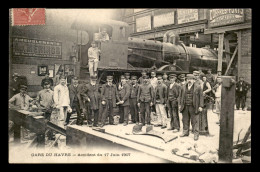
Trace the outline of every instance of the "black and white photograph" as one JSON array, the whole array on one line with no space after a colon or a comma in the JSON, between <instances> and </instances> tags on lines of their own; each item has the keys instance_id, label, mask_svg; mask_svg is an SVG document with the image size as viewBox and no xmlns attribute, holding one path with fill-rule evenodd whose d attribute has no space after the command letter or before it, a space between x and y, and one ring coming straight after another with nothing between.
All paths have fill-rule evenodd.
<instances>
[{"instance_id":1,"label":"black and white photograph","mask_svg":"<svg viewBox=\"0 0 260 172\"><path fill-rule=\"evenodd\" d=\"M9 55L8 118L8 163L13 164L50 164L131 163L220 164L226 163L239 164L251 163L251 58L252 8L246 8L85 8L9 8Z\"/></svg>"}]
</instances>

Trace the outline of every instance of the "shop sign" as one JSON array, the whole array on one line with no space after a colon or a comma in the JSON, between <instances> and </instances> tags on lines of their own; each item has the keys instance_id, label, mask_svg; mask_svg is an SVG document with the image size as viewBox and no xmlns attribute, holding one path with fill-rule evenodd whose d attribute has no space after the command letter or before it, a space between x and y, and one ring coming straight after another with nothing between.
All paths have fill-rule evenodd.
<instances>
[{"instance_id":1,"label":"shop sign","mask_svg":"<svg viewBox=\"0 0 260 172\"><path fill-rule=\"evenodd\" d=\"M211 11L210 9L210 14L209 27L213 27L227 25L231 24L244 22L244 9L212 9Z\"/></svg>"},{"instance_id":2,"label":"shop sign","mask_svg":"<svg viewBox=\"0 0 260 172\"><path fill-rule=\"evenodd\" d=\"M139 32L150 30L151 30L151 15L148 15L148 16L137 18L136 19L136 31Z\"/></svg>"},{"instance_id":3,"label":"shop sign","mask_svg":"<svg viewBox=\"0 0 260 172\"><path fill-rule=\"evenodd\" d=\"M196 21L198 20L198 9L177 9L177 12L178 24L186 23Z\"/></svg>"},{"instance_id":4,"label":"shop sign","mask_svg":"<svg viewBox=\"0 0 260 172\"><path fill-rule=\"evenodd\" d=\"M167 25L174 24L174 11L172 12L163 14L154 16L154 27L158 27Z\"/></svg>"},{"instance_id":5,"label":"shop sign","mask_svg":"<svg viewBox=\"0 0 260 172\"><path fill-rule=\"evenodd\" d=\"M38 57L55 58L61 58L62 52L62 44L61 42L49 41L32 39L22 38L13 38L13 55L16 56Z\"/></svg>"}]
</instances>

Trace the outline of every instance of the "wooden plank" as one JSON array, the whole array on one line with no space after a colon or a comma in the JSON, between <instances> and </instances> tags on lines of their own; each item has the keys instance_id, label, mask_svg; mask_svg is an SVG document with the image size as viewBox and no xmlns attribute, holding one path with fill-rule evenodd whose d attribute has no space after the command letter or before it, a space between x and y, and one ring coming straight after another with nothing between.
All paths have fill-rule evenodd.
<instances>
[{"instance_id":1,"label":"wooden plank","mask_svg":"<svg viewBox=\"0 0 260 172\"><path fill-rule=\"evenodd\" d=\"M241 42L242 44L241 39L241 31L239 31L237 32L238 42L238 61L237 66L238 76L237 74L238 78L241 76L241 71L240 73L241 67L241 55L242 47Z\"/></svg>"},{"instance_id":2,"label":"wooden plank","mask_svg":"<svg viewBox=\"0 0 260 172\"><path fill-rule=\"evenodd\" d=\"M230 61L230 49L229 40L226 36L224 39L225 51L226 58L228 65Z\"/></svg>"},{"instance_id":3,"label":"wooden plank","mask_svg":"<svg viewBox=\"0 0 260 172\"><path fill-rule=\"evenodd\" d=\"M227 76L223 76L222 78L223 84L222 83L221 98L221 107L220 122L220 126L219 147L219 162L231 163L233 158L233 140L234 120L234 114L235 94L235 84L231 84L230 80L234 77Z\"/></svg>"},{"instance_id":4,"label":"wooden plank","mask_svg":"<svg viewBox=\"0 0 260 172\"><path fill-rule=\"evenodd\" d=\"M218 52L218 66L217 71L222 71L222 63L223 49L224 35L224 33L220 33L219 36Z\"/></svg>"},{"instance_id":5,"label":"wooden plank","mask_svg":"<svg viewBox=\"0 0 260 172\"><path fill-rule=\"evenodd\" d=\"M233 55L232 56L232 57L229 63L225 73L224 75L227 75L229 68L230 68L236 54L238 49L238 47L237 45Z\"/></svg>"},{"instance_id":6,"label":"wooden plank","mask_svg":"<svg viewBox=\"0 0 260 172\"><path fill-rule=\"evenodd\" d=\"M245 144L247 140L248 139L250 134L251 134L251 124L250 127L249 127L247 132L241 144ZM237 152L237 154L236 152L237 156L239 156L243 148L244 147L240 147Z\"/></svg>"}]
</instances>

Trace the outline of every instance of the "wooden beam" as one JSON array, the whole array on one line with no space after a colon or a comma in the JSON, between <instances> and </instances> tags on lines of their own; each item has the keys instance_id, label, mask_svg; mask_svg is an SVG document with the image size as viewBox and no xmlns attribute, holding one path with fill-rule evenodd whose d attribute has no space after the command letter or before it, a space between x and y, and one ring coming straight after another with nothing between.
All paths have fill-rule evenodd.
<instances>
[{"instance_id":1,"label":"wooden beam","mask_svg":"<svg viewBox=\"0 0 260 172\"><path fill-rule=\"evenodd\" d=\"M238 73L237 74L238 76L237 77L239 78L241 74L240 69L241 71L241 51L242 47L241 42L241 31L239 31L237 32L238 42L238 56L237 69Z\"/></svg>"},{"instance_id":2,"label":"wooden beam","mask_svg":"<svg viewBox=\"0 0 260 172\"><path fill-rule=\"evenodd\" d=\"M218 66L217 71L222 71L222 63L223 49L224 35L224 33L220 33L219 36L218 52Z\"/></svg>"},{"instance_id":3,"label":"wooden beam","mask_svg":"<svg viewBox=\"0 0 260 172\"><path fill-rule=\"evenodd\" d=\"M241 144L242 144L242 145L246 143L247 139L248 139L250 134L251 134L251 124L250 127L249 127L247 132ZM240 155L243 148L244 147L240 147L237 152L236 155L239 156Z\"/></svg>"},{"instance_id":4,"label":"wooden beam","mask_svg":"<svg viewBox=\"0 0 260 172\"><path fill-rule=\"evenodd\" d=\"M236 54L238 49L238 46L237 46L234 52L234 54L233 54L231 59L226 70L225 74L223 75L227 75L229 68L230 68Z\"/></svg>"},{"instance_id":5,"label":"wooden beam","mask_svg":"<svg viewBox=\"0 0 260 172\"><path fill-rule=\"evenodd\" d=\"M226 36L224 39L225 52L227 53L225 53L227 62L228 64L230 61L230 51L229 40Z\"/></svg>"},{"instance_id":6,"label":"wooden beam","mask_svg":"<svg viewBox=\"0 0 260 172\"><path fill-rule=\"evenodd\" d=\"M234 118L234 114L235 94L235 89L236 85L230 81L234 81L234 77L228 76L222 76L221 100L221 104L220 125L219 146L219 153L218 151L219 157L219 162L232 163L233 155L233 138Z\"/></svg>"}]
</instances>

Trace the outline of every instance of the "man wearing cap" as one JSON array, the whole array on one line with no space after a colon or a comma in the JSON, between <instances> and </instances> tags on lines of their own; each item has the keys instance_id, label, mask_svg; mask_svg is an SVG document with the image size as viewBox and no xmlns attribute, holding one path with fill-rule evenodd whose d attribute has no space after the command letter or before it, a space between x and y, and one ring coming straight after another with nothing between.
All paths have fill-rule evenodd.
<instances>
[{"instance_id":1,"label":"man wearing cap","mask_svg":"<svg viewBox=\"0 0 260 172\"><path fill-rule=\"evenodd\" d=\"M43 90L39 91L38 96L37 94L36 102L37 106L45 112L45 118L48 120L50 120L51 112L52 114L52 109L54 104L54 100L53 97L54 93L50 88L51 85L49 81L47 79L44 83L44 85Z\"/></svg>"},{"instance_id":2,"label":"man wearing cap","mask_svg":"<svg viewBox=\"0 0 260 172\"><path fill-rule=\"evenodd\" d=\"M54 87L54 100L55 106L58 110L59 108L59 119L60 121L64 121L64 125L68 124L67 123L67 112L71 113L70 101L69 92L68 88L66 84L66 79L64 75L61 75L59 79L59 83L58 85Z\"/></svg>"},{"instance_id":3,"label":"man wearing cap","mask_svg":"<svg viewBox=\"0 0 260 172\"><path fill-rule=\"evenodd\" d=\"M131 121L132 120L131 122L135 123L137 122L138 124L139 120L139 116L137 102L137 97L139 85L137 83L137 77L135 76L131 76L131 81L132 79L130 86L130 100L129 98L130 106Z\"/></svg>"},{"instance_id":4,"label":"man wearing cap","mask_svg":"<svg viewBox=\"0 0 260 172\"><path fill-rule=\"evenodd\" d=\"M200 78L200 74L202 74L198 71L193 71L193 74L195 78L195 80L194 84L197 85L201 86L202 89L202 84L203 84L202 80Z\"/></svg>"},{"instance_id":5,"label":"man wearing cap","mask_svg":"<svg viewBox=\"0 0 260 172\"><path fill-rule=\"evenodd\" d=\"M177 83L176 82L177 77L176 74L170 74L170 84L167 89L167 105L169 108L169 112L171 120L170 125L170 126L169 130L173 130L173 132L177 132L180 130L179 113L178 108L179 104L179 100L181 92L181 86Z\"/></svg>"},{"instance_id":6,"label":"man wearing cap","mask_svg":"<svg viewBox=\"0 0 260 172\"><path fill-rule=\"evenodd\" d=\"M146 78L147 74L146 70L142 70L141 74L143 75L138 79L138 82L140 85L143 84L144 78L145 76Z\"/></svg>"},{"instance_id":7,"label":"man wearing cap","mask_svg":"<svg viewBox=\"0 0 260 172\"><path fill-rule=\"evenodd\" d=\"M9 91L10 96L8 97L12 97L17 94L18 94L20 90L19 89L20 85L21 85L19 81L19 80L18 76L19 77L17 73L14 73L12 77L12 79L10 83L9 90L10 88L10 93Z\"/></svg>"},{"instance_id":8,"label":"man wearing cap","mask_svg":"<svg viewBox=\"0 0 260 172\"><path fill-rule=\"evenodd\" d=\"M178 77L178 78L180 82L180 84L179 82L180 86L184 86L186 83L185 78L185 74L180 74Z\"/></svg>"},{"instance_id":9,"label":"man wearing cap","mask_svg":"<svg viewBox=\"0 0 260 172\"><path fill-rule=\"evenodd\" d=\"M158 117L158 124L155 126L161 126L161 129L163 129L167 127L167 114L165 109L167 101L167 87L163 82L162 76L160 75L158 75L157 78L158 83L156 87L155 88L155 96L154 102L156 109L156 113Z\"/></svg>"},{"instance_id":10,"label":"man wearing cap","mask_svg":"<svg viewBox=\"0 0 260 172\"><path fill-rule=\"evenodd\" d=\"M96 81L97 81L97 76L90 76L90 83L86 84L82 90L80 94L84 101L83 102L83 111L88 111L89 117L90 115L90 114L94 113L94 121L93 126L96 127L98 126L99 115L100 103L101 103L100 94L101 90L100 90L99 86Z\"/></svg>"},{"instance_id":11,"label":"man wearing cap","mask_svg":"<svg viewBox=\"0 0 260 172\"><path fill-rule=\"evenodd\" d=\"M180 111L183 116L183 133L179 136L182 137L187 136L189 135L189 131L190 119L191 121L192 129L194 132L194 141L198 140L199 136L199 114L202 110L203 104L203 95L202 90L200 85L195 85L195 78L193 74L187 74L186 79L187 77L187 83L186 85L182 87L180 101L180 106L181 104Z\"/></svg>"},{"instance_id":12,"label":"man wearing cap","mask_svg":"<svg viewBox=\"0 0 260 172\"><path fill-rule=\"evenodd\" d=\"M50 86L51 89L53 86L53 81L49 76L49 72L47 72L45 76L46 77L42 79L41 84L42 88L46 87L44 85L44 84L46 81L49 82Z\"/></svg>"},{"instance_id":13,"label":"man wearing cap","mask_svg":"<svg viewBox=\"0 0 260 172\"><path fill-rule=\"evenodd\" d=\"M91 44L92 48L91 46L88 50L88 57L89 61L88 59L89 70L90 76L95 75L97 75L98 62L99 62L100 51L98 47L97 48L97 44L94 40Z\"/></svg>"},{"instance_id":14,"label":"man wearing cap","mask_svg":"<svg viewBox=\"0 0 260 172\"><path fill-rule=\"evenodd\" d=\"M141 118L141 122L144 126L146 124L150 125L150 108L153 104L154 96L154 91L153 87L150 83L149 81L149 77L147 76L146 76L142 79L144 79L144 83L143 84L139 86L137 97L138 106L140 109Z\"/></svg>"},{"instance_id":15,"label":"man wearing cap","mask_svg":"<svg viewBox=\"0 0 260 172\"><path fill-rule=\"evenodd\" d=\"M104 28L101 28L101 31L99 35L100 39L100 41L108 41L109 40L109 36L107 32L107 28L106 27L102 27Z\"/></svg>"},{"instance_id":16,"label":"man wearing cap","mask_svg":"<svg viewBox=\"0 0 260 172\"><path fill-rule=\"evenodd\" d=\"M244 81L244 77L240 76L239 79L239 80L236 85L236 106L237 110L239 110L241 106L242 110L246 110L245 109L246 96L249 89L249 84Z\"/></svg>"},{"instance_id":17,"label":"man wearing cap","mask_svg":"<svg viewBox=\"0 0 260 172\"><path fill-rule=\"evenodd\" d=\"M122 75L121 78L122 89L118 92L120 100L117 104L119 104L119 110L120 116L119 123L124 123L124 126L128 125L129 113L129 108L130 104L129 102L130 90L130 86L126 81L126 79L124 75Z\"/></svg>"},{"instance_id":18,"label":"man wearing cap","mask_svg":"<svg viewBox=\"0 0 260 172\"><path fill-rule=\"evenodd\" d=\"M83 85L78 83L78 78L76 77L75 76L72 80L71 86L70 84L68 87L69 90L70 106L72 109L75 108L77 113L77 118L76 125L83 125L83 114L82 116L83 110L83 104L80 93L83 87ZM68 115L66 119L65 124L66 126L69 122L69 119L71 115L71 113L68 113ZM88 122L90 122L89 119Z\"/></svg>"},{"instance_id":19,"label":"man wearing cap","mask_svg":"<svg viewBox=\"0 0 260 172\"><path fill-rule=\"evenodd\" d=\"M113 76L107 76L107 83L102 85L101 92L101 97L102 111L100 119L101 122L100 127L102 127L105 125L105 121L108 115L109 117L109 123L110 125L114 125L114 118L113 120L114 113L114 109L116 106L116 101L120 102L120 98L119 98L117 89L115 84L112 83L113 79ZM108 112L109 110L109 114Z\"/></svg>"},{"instance_id":20,"label":"man wearing cap","mask_svg":"<svg viewBox=\"0 0 260 172\"><path fill-rule=\"evenodd\" d=\"M62 69L58 71L58 73L54 78L54 86L57 86L59 84L60 80L60 76L63 75L63 69Z\"/></svg>"},{"instance_id":21,"label":"man wearing cap","mask_svg":"<svg viewBox=\"0 0 260 172\"><path fill-rule=\"evenodd\" d=\"M9 98L9 103L10 107L13 107L24 110L28 110L30 105L33 100L29 95L28 96L26 92L27 90L27 86L23 85L20 85L19 87L20 93L15 94L10 100Z\"/></svg>"},{"instance_id":22,"label":"man wearing cap","mask_svg":"<svg viewBox=\"0 0 260 172\"><path fill-rule=\"evenodd\" d=\"M164 73L163 76L163 83L168 87L170 85L170 81L167 79L168 77L167 73Z\"/></svg>"}]
</instances>

